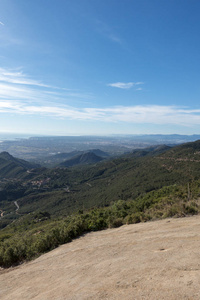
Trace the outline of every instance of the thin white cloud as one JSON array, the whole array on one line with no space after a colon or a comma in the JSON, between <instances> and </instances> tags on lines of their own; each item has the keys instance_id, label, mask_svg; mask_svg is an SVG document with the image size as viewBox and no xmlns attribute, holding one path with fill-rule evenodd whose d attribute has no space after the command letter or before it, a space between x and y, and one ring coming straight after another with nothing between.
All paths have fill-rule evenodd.
<instances>
[{"instance_id":1,"label":"thin white cloud","mask_svg":"<svg viewBox=\"0 0 200 300\"><path fill-rule=\"evenodd\" d=\"M9 70L2 68L0 68L0 82L4 82L17 84L26 85L31 85L45 87L49 87L49 86L37 81L30 79L29 79L27 75L20 71L13 70Z\"/></svg>"},{"instance_id":2,"label":"thin white cloud","mask_svg":"<svg viewBox=\"0 0 200 300\"><path fill-rule=\"evenodd\" d=\"M0 113L9 113L33 115L42 115L48 117L53 117L65 119L88 121L96 121L118 123L120 122L136 124L175 125L187 126L200 125L200 109L194 109L171 106L160 106L156 105L142 106L121 106L105 108L95 108L89 107L83 108L79 108L63 105L35 105L25 101L6 101L0 100Z\"/></svg>"},{"instance_id":3,"label":"thin white cloud","mask_svg":"<svg viewBox=\"0 0 200 300\"><path fill-rule=\"evenodd\" d=\"M196 109L185 107L152 105L124 106L103 107L95 108L89 105L82 108L77 108L74 104L78 97L83 107L83 99L89 99L93 96L90 94L83 94L79 92L61 88L56 88L56 90L52 90L53 87L44 84L38 81L31 79L21 71L17 70L7 70L0 67L0 114L6 113L41 116L75 120L108 122L117 123L121 122L125 123L142 124L152 124L156 125L165 124L169 125L170 124L186 126L200 125L200 109ZM109 84L109 86L125 89L135 86L136 89L140 89L139 85L144 84L141 82L129 82L127 83L121 82ZM73 106L67 105L65 104L73 101Z\"/></svg>"},{"instance_id":4,"label":"thin white cloud","mask_svg":"<svg viewBox=\"0 0 200 300\"><path fill-rule=\"evenodd\" d=\"M117 36L116 35L111 33L112 34L108 34L108 38L112 41L116 43L122 44L122 40Z\"/></svg>"},{"instance_id":5,"label":"thin white cloud","mask_svg":"<svg viewBox=\"0 0 200 300\"><path fill-rule=\"evenodd\" d=\"M133 87L135 85L139 85L144 83L142 82L135 82L137 83L133 82L129 82L127 83L121 82L117 82L115 83L111 83L107 84L107 86L123 89L129 89Z\"/></svg>"},{"instance_id":6,"label":"thin white cloud","mask_svg":"<svg viewBox=\"0 0 200 300\"><path fill-rule=\"evenodd\" d=\"M96 20L97 27L97 31L103 36L110 40L111 41L115 43L122 44L122 39L114 32L113 28L112 28L107 24L106 23L99 20Z\"/></svg>"},{"instance_id":7,"label":"thin white cloud","mask_svg":"<svg viewBox=\"0 0 200 300\"><path fill-rule=\"evenodd\" d=\"M48 85L36 80L31 79L31 78L22 72L21 68L15 69L10 69L0 68L0 100L9 100L18 101L25 100L29 102L36 103L53 103L57 102L58 103L62 102L71 101L75 102L88 100L94 97L90 93L81 93L80 91L66 88L53 86Z\"/></svg>"},{"instance_id":8,"label":"thin white cloud","mask_svg":"<svg viewBox=\"0 0 200 300\"><path fill-rule=\"evenodd\" d=\"M4 23L0 21L0 25L4 26L5 24Z\"/></svg>"},{"instance_id":9,"label":"thin white cloud","mask_svg":"<svg viewBox=\"0 0 200 300\"><path fill-rule=\"evenodd\" d=\"M136 82L135 85L139 85L144 84L144 82Z\"/></svg>"}]
</instances>

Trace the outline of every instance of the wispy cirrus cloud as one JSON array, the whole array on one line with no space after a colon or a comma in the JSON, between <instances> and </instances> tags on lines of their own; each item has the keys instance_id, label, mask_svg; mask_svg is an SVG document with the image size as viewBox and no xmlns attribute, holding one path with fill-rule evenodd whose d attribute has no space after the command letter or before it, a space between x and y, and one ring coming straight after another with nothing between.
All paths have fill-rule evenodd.
<instances>
[{"instance_id":1,"label":"wispy cirrus cloud","mask_svg":"<svg viewBox=\"0 0 200 300\"><path fill-rule=\"evenodd\" d=\"M104 22L100 21L101 20L96 20L97 27L97 31L103 36L110 40L111 41L115 43L122 44L122 40L119 36L114 30L113 28Z\"/></svg>"},{"instance_id":2,"label":"wispy cirrus cloud","mask_svg":"<svg viewBox=\"0 0 200 300\"><path fill-rule=\"evenodd\" d=\"M107 84L107 86L123 89L129 89L136 85L140 85L144 83L142 82L126 82L128 83L121 82L117 82L115 83L111 83Z\"/></svg>"},{"instance_id":3,"label":"wispy cirrus cloud","mask_svg":"<svg viewBox=\"0 0 200 300\"><path fill-rule=\"evenodd\" d=\"M0 25L4 26L5 24L4 23L0 21Z\"/></svg>"},{"instance_id":4,"label":"wispy cirrus cloud","mask_svg":"<svg viewBox=\"0 0 200 300\"><path fill-rule=\"evenodd\" d=\"M64 87L58 87L45 84L40 81L35 80L31 78L22 71L21 68L15 69L10 69L0 68L0 99L7 101L8 100L17 101L24 100L28 102L41 103L46 103L46 102L50 103L72 101L84 100L88 100L92 98L92 94L88 93L82 93L79 91L71 89Z\"/></svg>"},{"instance_id":5,"label":"wispy cirrus cloud","mask_svg":"<svg viewBox=\"0 0 200 300\"><path fill-rule=\"evenodd\" d=\"M17 84L26 85L31 85L45 87L49 87L49 86L35 80L28 78L28 76L21 71L15 70L17 69L9 70L2 68L0 68L0 82L4 82Z\"/></svg>"},{"instance_id":6,"label":"wispy cirrus cloud","mask_svg":"<svg viewBox=\"0 0 200 300\"><path fill-rule=\"evenodd\" d=\"M27 76L20 70L8 70L0 68L0 114L7 114L11 113L17 115L27 115L51 117L69 120L96 121L118 123L122 122L136 124L153 124L157 125L162 124L171 124L185 126L189 126L200 125L200 109L194 109L187 107L152 105L119 106L107 107L97 107L87 106L83 107L83 99L90 99L92 95L79 92L63 88L52 87L32 79ZM140 82L130 82L126 83L121 82L113 83L108 85L124 89L130 88L133 86L137 87L144 83ZM78 99L80 99L82 108L74 106ZM69 105L70 101L74 105Z\"/></svg>"},{"instance_id":7,"label":"wispy cirrus cloud","mask_svg":"<svg viewBox=\"0 0 200 300\"><path fill-rule=\"evenodd\" d=\"M91 107L79 108L63 105L34 105L24 101L4 101L0 100L0 113L9 113L33 115L42 115L48 117L53 117L65 119L88 121L96 121L116 123L122 122L126 123L139 124L170 125L169 124L187 127L188 126L200 125L200 109L191 109L186 107L166 106L151 105L145 106L117 106L105 108L95 108Z\"/></svg>"}]
</instances>

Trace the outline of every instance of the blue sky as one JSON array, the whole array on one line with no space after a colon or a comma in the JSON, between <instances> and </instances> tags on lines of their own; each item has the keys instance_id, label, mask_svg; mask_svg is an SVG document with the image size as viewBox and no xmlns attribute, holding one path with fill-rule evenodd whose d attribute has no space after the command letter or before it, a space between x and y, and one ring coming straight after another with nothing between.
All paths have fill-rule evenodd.
<instances>
[{"instance_id":1,"label":"blue sky","mask_svg":"<svg viewBox=\"0 0 200 300\"><path fill-rule=\"evenodd\" d=\"M61 135L118 134L141 134L162 133L199 134L200 124L200 17L200 1L195 0L71 0L0 0L0 132Z\"/></svg>"}]
</instances>

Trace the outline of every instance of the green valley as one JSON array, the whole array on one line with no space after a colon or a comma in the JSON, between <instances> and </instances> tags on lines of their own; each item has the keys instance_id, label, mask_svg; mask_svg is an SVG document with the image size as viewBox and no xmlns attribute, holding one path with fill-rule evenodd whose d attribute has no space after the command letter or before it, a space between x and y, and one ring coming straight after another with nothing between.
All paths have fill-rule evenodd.
<instances>
[{"instance_id":1,"label":"green valley","mask_svg":"<svg viewBox=\"0 0 200 300\"><path fill-rule=\"evenodd\" d=\"M37 256L88 231L120 226L126 224L175 216L183 216L197 214L199 210L200 182L200 140L174 147L158 146L142 149L138 149L114 159L110 158L91 164L84 164L71 167L58 166L51 168L46 168L17 159L4 152L0 154L0 209L1 215L0 222L1 226L0 237L1 242L0 249L0 265L7 266Z\"/></svg>"}]
</instances>

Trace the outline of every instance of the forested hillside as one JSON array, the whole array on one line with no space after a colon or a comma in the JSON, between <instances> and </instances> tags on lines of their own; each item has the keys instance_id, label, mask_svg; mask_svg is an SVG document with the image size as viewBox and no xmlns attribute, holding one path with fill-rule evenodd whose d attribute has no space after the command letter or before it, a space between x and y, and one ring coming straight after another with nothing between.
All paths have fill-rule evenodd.
<instances>
[{"instance_id":1,"label":"forested hillside","mask_svg":"<svg viewBox=\"0 0 200 300\"><path fill-rule=\"evenodd\" d=\"M0 178L14 178L22 176L23 174L27 172L27 170L38 168L39 168L39 165L37 164L31 163L21 159L16 158L11 155L7 152L3 152L1 153L0 154Z\"/></svg>"},{"instance_id":2,"label":"forested hillside","mask_svg":"<svg viewBox=\"0 0 200 300\"><path fill-rule=\"evenodd\" d=\"M0 154L4 165L10 161L15 163L13 170L19 166L24 168L17 176L9 170L8 177L0 164L2 175L0 195L1 225L0 238L2 242L0 250L0 264L6 266L36 256L45 251L52 249L58 245L64 243L85 232L119 226L125 223L132 223L173 216L182 216L199 213L200 180L200 141L171 148L163 146L142 150L138 150L115 159L106 160L92 165L72 167L57 167L49 169L41 168L29 169L29 164L4 153Z\"/></svg>"}]
</instances>

